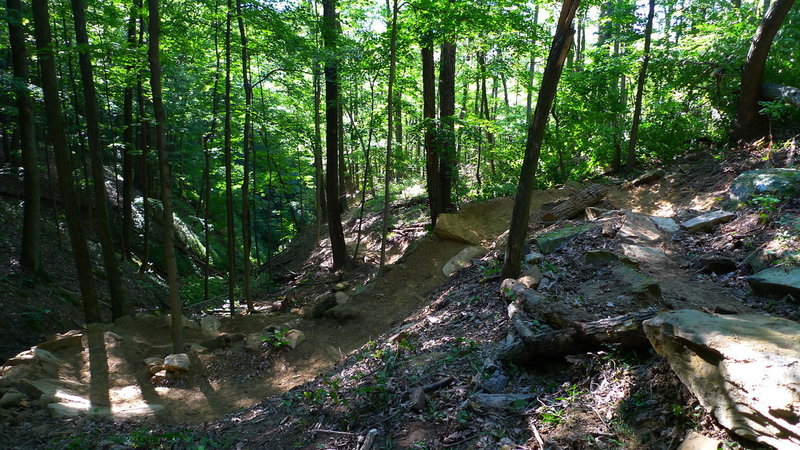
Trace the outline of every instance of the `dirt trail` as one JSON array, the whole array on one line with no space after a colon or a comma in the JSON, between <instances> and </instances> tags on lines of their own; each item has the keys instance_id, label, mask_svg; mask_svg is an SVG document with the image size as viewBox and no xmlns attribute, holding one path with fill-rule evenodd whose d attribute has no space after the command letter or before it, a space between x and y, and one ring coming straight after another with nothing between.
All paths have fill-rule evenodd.
<instances>
[{"instance_id":1,"label":"dirt trail","mask_svg":"<svg viewBox=\"0 0 800 450\"><path fill-rule=\"evenodd\" d=\"M55 353L62 361L58 374L49 381L99 410L110 411L116 417L137 417L147 412L165 422L198 423L253 405L270 395L281 393L315 378L345 358L348 354L396 326L416 310L429 293L446 281L441 269L446 262L466 246L458 243L443 240L429 234L392 265L391 270L350 300L346 305L351 317L344 321L327 317L311 319L290 314L278 315L257 314L222 319L221 333L260 333L266 326L287 323L304 332L306 339L296 350L251 351L238 344L208 353L192 354L194 370L180 384L160 388L151 384L142 361L149 357L162 357L171 352L169 327L164 317L143 318L116 324L107 331L94 329L84 335L84 351L64 350ZM487 247L508 228L513 205L513 198L499 198L482 203L464 205L460 215ZM634 192L612 189L608 199L616 206L635 208L639 205L657 205L650 197L668 194L639 189ZM576 188L567 188L562 190L534 192L531 211L538 211L544 203L569 196ZM187 343L198 343L209 338L196 328L185 328ZM671 206L675 208L688 206L679 195L673 195Z\"/></svg>"}]
</instances>

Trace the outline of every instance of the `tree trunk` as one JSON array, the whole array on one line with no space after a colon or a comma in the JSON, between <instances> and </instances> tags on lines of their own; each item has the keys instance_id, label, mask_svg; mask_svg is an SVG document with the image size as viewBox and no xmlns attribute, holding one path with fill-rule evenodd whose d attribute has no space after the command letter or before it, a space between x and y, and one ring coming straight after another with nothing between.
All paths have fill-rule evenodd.
<instances>
[{"instance_id":1,"label":"tree trunk","mask_svg":"<svg viewBox=\"0 0 800 450\"><path fill-rule=\"evenodd\" d=\"M761 86L766 63L772 43L784 20L794 4L794 0L774 0L758 28L752 41L742 73L742 77L736 115L731 136L732 141L755 139L764 136L768 133L768 119L763 115L759 114L759 107L758 102L761 98Z\"/></svg>"},{"instance_id":2,"label":"tree trunk","mask_svg":"<svg viewBox=\"0 0 800 450\"><path fill-rule=\"evenodd\" d=\"M650 49L655 7L655 0L650 0L645 33L644 52L643 59L638 76L637 87L631 128L627 152L626 166L625 170L628 174L633 170L635 163L636 146L638 142L638 134L641 117L643 95L650 55Z\"/></svg>"},{"instance_id":3,"label":"tree trunk","mask_svg":"<svg viewBox=\"0 0 800 450\"><path fill-rule=\"evenodd\" d=\"M396 61L397 27L398 5L397 0L394 0L392 10L391 22L390 53L390 61L388 87L387 102L387 141L385 165L384 192L384 197L382 217L382 232L380 262L379 270L382 270L385 265L386 259L386 244L389 215L390 197L391 161L394 130L394 92Z\"/></svg>"},{"instance_id":4,"label":"tree trunk","mask_svg":"<svg viewBox=\"0 0 800 450\"><path fill-rule=\"evenodd\" d=\"M49 13L46 0L32 0L36 42L45 106L45 112L48 129L48 136L54 149L58 177L77 274L81 292L86 323L100 322L101 318L88 248L75 192L75 184L73 176L73 169L62 120L51 34Z\"/></svg>"},{"instance_id":5,"label":"tree trunk","mask_svg":"<svg viewBox=\"0 0 800 450\"><path fill-rule=\"evenodd\" d=\"M23 16L20 0L7 0L10 49L14 77L27 86L16 89L16 104L18 112L18 122L24 179L24 201L20 263L24 270L37 277L42 273L41 258L41 191L38 161L39 157L36 142L33 108L30 92L27 87L29 76L25 36L23 28Z\"/></svg>"},{"instance_id":6,"label":"tree trunk","mask_svg":"<svg viewBox=\"0 0 800 450\"><path fill-rule=\"evenodd\" d=\"M133 235L134 231L133 212L133 206L134 152L133 98L134 92L132 84L127 79L123 96L123 160L122 215L122 254L124 259L129 259L133 253ZM142 6L141 0L136 0L130 11L127 33L127 42L129 49L134 49L136 45L136 18ZM134 67L132 63L126 66L126 75L129 76Z\"/></svg>"},{"instance_id":7,"label":"tree trunk","mask_svg":"<svg viewBox=\"0 0 800 450\"><path fill-rule=\"evenodd\" d=\"M321 102L321 75L318 61L315 61L313 72L314 98L314 143L313 147L314 155L315 177L315 188L316 194L315 211L316 215L315 236L316 241L319 243L322 224L327 218L327 212L322 155L321 132L321 116L320 112Z\"/></svg>"},{"instance_id":8,"label":"tree trunk","mask_svg":"<svg viewBox=\"0 0 800 450\"><path fill-rule=\"evenodd\" d=\"M163 225L164 236L163 240L169 292L171 315L171 335L174 353L183 352L183 319L177 281L177 268L174 245L174 222L172 202L171 179L166 143L166 118L163 103L161 83L161 71L159 51L160 28L159 5L159 0L148 0L149 12L149 39L148 52L150 67L150 79L154 116L156 129L155 141L159 159L159 173L161 180L161 197L163 208Z\"/></svg>"},{"instance_id":9,"label":"tree trunk","mask_svg":"<svg viewBox=\"0 0 800 450\"><path fill-rule=\"evenodd\" d=\"M519 180L509 233L507 248L502 274L504 278L515 278L519 273L525 239L529 220L531 196L546 125L566 57L575 32L572 23L579 5L579 0L564 0L538 96L536 108L528 130L525 154Z\"/></svg>"},{"instance_id":10,"label":"tree trunk","mask_svg":"<svg viewBox=\"0 0 800 450\"><path fill-rule=\"evenodd\" d=\"M439 100L440 123L439 142L440 155L439 178L440 195L439 214L453 209L452 198L453 181L457 173L457 161L455 135L455 80L456 46L455 42L447 41L441 44L440 61Z\"/></svg>"},{"instance_id":11,"label":"tree trunk","mask_svg":"<svg viewBox=\"0 0 800 450\"><path fill-rule=\"evenodd\" d=\"M341 268L346 262L347 254L341 221L341 214L339 202L338 162L339 120L339 85L337 71L338 67L337 46L337 30L335 6L335 0L323 0L323 19L322 32L324 44L327 55L324 72L326 83L326 157L327 161L326 176L326 192L328 212L328 225L332 251L332 264L334 269Z\"/></svg>"},{"instance_id":12,"label":"tree trunk","mask_svg":"<svg viewBox=\"0 0 800 450\"><path fill-rule=\"evenodd\" d=\"M233 12L232 1L228 0L226 12L225 53L225 108L224 131L224 153L225 175L226 220L227 236L226 244L227 252L228 284L229 307L231 316L235 315L235 282L236 278L235 267L235 250L234 215L232 185L232 169L231 124L232 115L231 107L231 16Z\"/></svg>"},{"instance_id":13,"label":"tree trunk","mask_svg":"<svg viewBox=\"0 0 800 450\"><path fill-rule=\"evenodd\" d=\"M439 170L439 158L438 141L435 130L436 108L435 77L435 64L431 36L427 36L424 40L421 50L422 68L424 132L424 146L426 158L426 177L431 221L431 225L435 226L437 218L440 212L441 197Z\"/></svg>"},{"instance_id":14,"label":"tree trunk","mask_svg":"<svg viewBox=\"0 0 800 450\"><path fill-rule=\"evenodd\" d=\"M85 7L83 0L71 0L79 57L79 61L85 106L88 143L91 165L93 182L95 215L111 300L112 320L116 320L125 314L124 298L121 281L121 273L118 265L111 235L108 213L108 201L105 182L99 122L99 111L89 48L88 35L86 30Z\"/></svg>"},{"instance_id":15,"label":"tree trunk","mask_svg":"<svg viewBox=\"0 0 800 450\"><path fill-rule=\"evenodd\" d=\"M243 296L249 312L254 312L251 285L251 263L250 259L251 247L249 192L249 180L252 126L251 121L252 93L252 85L250 85L248 44L242 11L241 0L237 0L238 25L240 33L242 64L242 73L245 96L245 108L243 144L243 178L241 190L242 196L242 212L241 216L243 248Z\"/></svg>"},{"instance_id":16,"label":"tree trunk","mask_svg":"<svg viewBox=\"0 0 800 450\"><path fill-rule=\"evenodd\" d=\"M211 154L209 144L216 138L217 119L219 98L218 93L218 87L220 75L220 68L221 64L220 59L218 36L218 28L219 24L215 22L213 25L214 52L215 58L214 81L212 96L212 119L209 132L202 139L202 143L204 154L203 185L203 191L204 197L203 201L204 245L204 301L208 301L210 294L209 278L210 276L210 236L209 213L211 186L210 180L211 162ZM215 4L215 18L217 14L216 2Z\"/></svg>"}]
</instances>

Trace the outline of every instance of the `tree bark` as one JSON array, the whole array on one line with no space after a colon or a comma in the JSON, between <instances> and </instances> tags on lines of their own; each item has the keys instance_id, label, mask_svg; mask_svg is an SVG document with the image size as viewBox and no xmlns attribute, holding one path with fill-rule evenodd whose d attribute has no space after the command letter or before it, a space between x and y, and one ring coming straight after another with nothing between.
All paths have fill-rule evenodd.
<instances>
[{"instance_id":1,"label":"tree bark","mask_svg":"<svg viewBox=\"0 0 800 450\"><path fill-rule=\"evenodd\" d=\"M84 96L89 153L91 161L93 183L95 215L97 229L111 298L112 320L116 320L125 314L124 298L121 280L121 273L119 269L111 234L108 213L108 200L106 191L99 122L99 111L89 48L88 35L86 30L85 5L83 0L71 0L79 59L79 65Z\"/></svg>"},{"instance_id":2,"label":"tree bark","mask_svg":"<svg viewBox=\"0 0 800 450\"><path fill-rule=\"evenodd\" d=\"M768 131L768 119L763 115L759 114L759 107L758 102L761 97L761 86L766 63L773 41L785 18L794 4L794 0L775 0L770 6L764 18L758 28L752 41L742 73L737 110L730 139L734 141L753 139L765 136Z\"/></svg>"},{"instance_id":3,"label":"tree bark","mask_svg":"<svg viewBox=\"0 0 800 450\"><path fill-rule=\"evenodd\" d=\"M337 45L337 25L335 7L335 0L323 0L323 16L322 35L327 56L324 70L326 83L326 158L327 162L326 175L326 192L328 212L328 225L332 251L332 264L334 269L342 268L347 259L347 251L344 240L339 199L338 161L339 121L339 93Z\"/></svg>"},{"instance_id":4,"label":"tree bark","mask_svg":"<svg viewBox=\"0 0 800 450\"><path fill-rule=\"evenodd\" d=\"M455 42L446 41L441 45L440 58L439 101L440 124L439 139L440 160L439 169L439 186L440 190L439 201L439 214L453 209L452 196L453 183L457 170L457 163L455 133L455 80L456 46Z\"/></svg>"},{"instance_id":5,"label":"tree bark","mask_svg":"<svg viewBox=\"0 0 800 450\"><path fill-rule=\"evenodd\" d=\"M575 31L572 25L580 0L564 0L562 8L538 96L536 108L529 127L523 164L521 170L511 222L506 253L502 273L503 278L515 278L519 274L525 238L529 221L531 196L542 143L547 122L565 60Z\"/></svg>"},{"instance_id":6,"label":"tree bark","mask_svg":"<svg viewBox=\"0 0 800 450\"><path fill-rule=\"evenodd\" d=\"M100 322L101 319L86 239L75 192L75 186L72 163L62 120L50 26L50 17L46 0L32 0L36 42L42 87L44 92L45 112L48 129L48 135L54 150L59 182L67 223L82 299L86 323Z\"/></svg>"},{"instance_id":7,"label":"tree bark","mask_svg":"<svg viewBox=\"0 0 800 450\"><path fill-rule=\"evenodd\" d=\"M248 44L242 11L241 0L237 0L237 18L240 33L243 83L245 94L245 108L243 144L243 178L241 190L242 198L242 212L241 216L243 248L243 295L249 313L255 311L253 304L251 285L251 263L250 259L251 247L249 192L249 180L252 128L251 119L252 97L252 85L250 85Z\"/></svg>"},{"instance_id":8,"label":"tree bark","mask_svg":"<svg viewBox=\"0 0 800 450\"><path fill-rule=\"evenodd\" d=\"M426 158L426 177L431 221L431 225L435 226L437 218L441 211L441 190L439 184L439 153L435 122L436 116L435 67L431 36L426 36L423 41L421 52L422 66L424 138L424 146Z\"/></svg>"},{"instance_id":9,"label":"tree bark","mask_svg":"<svg viewBox=\"0 0 800 450\"><path fill-rule=\"evenodd\" d=\"M638 76L637 86L631 130L628 145L625 171L629 173L633 170L635 163L636 146L638 142L638 134L641 117L643 95L650 55L651 38L652 32L655 7L655 0L650 0L645 33L644 52L643 59Z\"/></svg>"},{"instance_id":10,"label":"tree bark","mask_svg":"<svg viewBox=\"0 0 800 450\"><path fill-rule=\"evenodd\" d=\"M134 161L133 153L134 147L133 102L134 93L132 84L127 79L123 95L123 165L122 210L122 254L124 259L129 259L133 253L133 235L134 231L133 212L133 195ZM128 49L132 51L136 44L136 18L142 6L141 0L136 0L131 8L127 32L127 41ZM130 75L135 66L130 64L126 66L126 75Z\"/></svg>"},{"instance_id":11,"label":"tree bark","mask_svg":"<svg viewBox=\"0 0 800 450\"><path fill-rule=\"evenodd\" d=\"M390 199L391 161L394 130L394 92L396 61L397 29L398 3L394 0L392 10L390 29L391 29L390 46L390 61L388 87L387 102L387 142L385 163L384 184L384 196L382 216L382 234L379 271L385 266L386 258L386 243L388 227Z\"/></svg>"},{"instance_id":12,"label":"tree bark","mask_svg":"<svg viewBox=\"0 0 800 450\"><path fill-rule=\"evenodd\" d=\"M232 169L231 124L232 115L231 108L231 17L233 11L232 1L228 0L226 11L225 54L225 107L224 130L224 153L225 175L226 221L227 234L226 239L228 278L228 284L229 307L231 316L235 315L235 297L236 287L235 283L236 277L235 268L235 239L232 182Z\"/></svg>"},{"instance_id":13,"label":"tree bark","mask_svg":"<svg viewBox=\"0 0 800 450\"><path fill-rule=\"evenodd\" d=\"M591 184L578 193L572 196L565 201L559 204L542 216L542 222L553 222L559 220L564 220L572 218L584 212L586 207L594 205L604 197L607 191L606 185L598 184Z\"/></svg>"},{"instance_id":14,"label":"tree bark","mask_svg":"<svg viewBox=\"0 0 800 450\"><path fill-rule=\"evenodd\" d=\"M38 161L39 157L37 149L32 100L28 86L18 88L16 92L16 104L18 112L18 122L24 179L24 201L20 263L24 270L38 277L42 273L41 258L41 191ZM27 85L29 78L27 55L25 44L25 36L22 23L22 8L20 0L7 0L10 50L14 77Z\"/></svg>"},{"instance_id":15,"label":"tree bark","mask_svg":"<svg viewBox=\"0 0 800 450\"><path fill-rule=\"evenodd\" d=\"M177 268L174 245L174 222L172 200L171 176L169 168L169 161L166 144L166 118L163 105L159 43L161 29L159 13L159 0L148 0L149 18L149 36L148 51L150 70L150 80L154 115L156 131L155 136L155 141L159 159L159 173L161 180L161 196L164 217L162 226L164 234L163 241L169 293L171 316L171 335L174 353L183 352L183 318L177 280Z\"/></svg>"}]
</instances>

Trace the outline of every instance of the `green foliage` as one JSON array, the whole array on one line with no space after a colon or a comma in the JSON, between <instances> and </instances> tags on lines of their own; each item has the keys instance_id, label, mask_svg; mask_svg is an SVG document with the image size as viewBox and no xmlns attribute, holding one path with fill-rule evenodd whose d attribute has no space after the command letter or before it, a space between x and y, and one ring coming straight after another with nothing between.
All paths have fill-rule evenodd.
<instances>
[{"instance_id":1,"label":"green foliage","mask_svg":"<svg viewBox=\"0 0 800 450\"><path fill-rule=\"evenodd\" d=\"M277 349L289 346L289 342L287 336L289 330L283 329L277 329L273 330L271 334L263 335L261 338L262 342L266 343L272 347Z\"/></svg>"}]
</instances>

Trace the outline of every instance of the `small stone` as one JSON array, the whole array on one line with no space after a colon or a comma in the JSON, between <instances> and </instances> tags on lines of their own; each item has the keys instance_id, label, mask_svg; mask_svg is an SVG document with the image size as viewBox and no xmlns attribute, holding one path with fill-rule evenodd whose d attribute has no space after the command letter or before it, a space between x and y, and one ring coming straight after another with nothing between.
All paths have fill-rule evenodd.
<instances>
[{"instance_id":1,"label":"small stone","mask_svg":"<svg viewBox=\"0 0 800 450\"><path fill-rule=\"evenodd\" d=\"M487 251L483 247L477 246L469 246L460 251L460 252L451 258L442 268L442 272L447 278L458 270L471 265L471 260L485 255Z\"/></svg>"},{"instance_id":2,"label":"small stone","mask_svg":"<svg viewBox=\"0 0 800 450\"><path fill-rule=\"evenodd\" d=\"M706 231L710 231L717 225L731 221L736 217L736 213L725 211L719 210L721 211L714 211L703 214L689 220L683 222L682 226L691 232Z\"/></svg>"},{"instance_id":3,"label":"small stone","mask_svg":"<svg viewBox=\"0 0 800 450\"><path fill-rule=\"evenodd\" d=\"M533 264L537 264L543 261L544 257L541 253L534 251L532 251L527 254L523 258L525 263L533 265Z\"/></svg>"},{"instance_id":4,"label":"small stone","mask_svg":"<svg viewBox=\"0 0 800 450\"><path fill-rule=\"evenodd\" d=\"M155 358L146 358L143 362L146 367L147 367L148 373L151 376L160 371L164 369L164 358L153 357Z\"/></svg>"},{"instance_id":5,"label":"small stone","mask_svg":"<svg viewBox=\"0 0 800 450\"><path fill-rule=\"evenodd\" d=\"M262 338L262 333L251 333L246 336L244 345L246 349L253 351L257 351L261 349L264 342Z\"/></svg>"},{"instance_id":6,"label":"small stone","mask_svg":"<svg viewBox=\"0 0 800 450\"><path fill-rule=\"evenodd\" d=\"M578 235L592 228L595 225L582 225L580 226L571 226L565 227L556 231L541 234L536 237L535 242L539 249L544 255L552 252L559 248L567 242Z\"/></svg>"},{"instance_id":7,"label":"small stone","mask_svg":"<svg viewBox=\"0 0 800 450\"><path fill-rule=\"evenodd\" d=\"M719 440L708 437L694 431L690 431L686 438L678 448L678 450L717 450L721 443Z\"/></svg>"},{"instance_id":8,"label":"small stone","mask_svg":"<svg viewBox=\"0 0 800 450\"><path fill-rule=\"evenodd\" d=\"M11 390L3 394L0 398L0 408L10 408L18 405L22 400L26 398L25 394L22 393L15 390Z\"/></svg>"},{"instance_id":9,"label":"small stone","mask_svg":"<svg viewBox=\"0 0 800 450\"><path fill-rule=\"evenodd\" d=\"M191 343L184 346L189 348L187 349L189 353L202 354L207 352L207 348L197 343Z\"/></svg>"},{"instance_id":10,"label":"small stone","mask_svg":"<svg viewBox=\"0 0 800 450\"><path fill-rule=\"evenodd\" d=\"M288 342L288 346L292 349L296 349L299 345L305 341L305 336L303 332L296 329L292 329L287 332L285 336L286 341Z\"/></svg>"},{"instance_id":11,"label":"small stone","mask_svg":"<svg viewBox=\"0 0 800 450\"><path fill-rule=\"evenodd\" d=\"M90 403L88 402L53 403L46 405L53 418L68 418L77 417L86 414L90 408Z\"/></svg>"},{"instance_id":12,"label":"small stone","mask_svg":"<svg viewBox=\"0 0 800 450\"><path fill-rule=\"evenodd\" d=\"M538 286L541 281L543 276L541 272L537 266L531 266L522 272L520 276L517 281L529 288L534 289Z\"/></svg>"},{"instance_id":13,"label":"small stone","mask_svg":"<svg viewBox=\"0 0 800 450\"><path fill-rule=\"evenodd\" d=\"M164 360L164 369L169 371L178 372L185 372L189 371L191 364L189 357L186 353L179 353L175 354L171 354L166 356Z\"/></svg>"},{"instance_id":14,"label":"small stone","mask_svg":"<svg viewBox=\"0 0 800 450\"><path fill-rule=\"evenodd\" d=\"M172 376L165 370L161 370L151 376L150 381L153 385L162 386L168 384L172 380Z\"/></svg>"},{"instance_id":15,"label":"small stone","mask_svg":"<svg viewBox=\"0 0 800 450\"><path fill-rule=\"evenodd\" d=\"M425 394L421 387L416 387L410 394L409 402L411 410L422 411L426 408L427 404L427 399Z\"/></svg>"},{"instance_id":16,"label":"small stone","mask_svg":"<svg viewBox=\"0 0 800 450\"><path fill-rule=\"evenodd\" d=\"M212 335L218 332L221 326L221 322L217 317L208 315L210 316L204 316L200 321L200 328L203 333Z\"/></svg>"},{"instance_id":17,"label":"small stone","mask_svg":"<svg viewBox=\"0 0 800 450\"><path fill-rule=\"evenodd\" d=\"M652 220L656 225L659 228L663 231L671 234L676 232L680 230L680 227L675 220L669 217L650 216L650 220Z\"/></svg>"},{"instance_id":18,"label":"small stone","mask_svg":"<svg viewBox=\"0 0 800 450\"><path fill-rule=\"evenodd\" d=\"M342 291L337 291L334 296L336 300L337 304L343 304L348 302L350 297L349 296L346 292Z\"/></svg>"}]
</instances>

